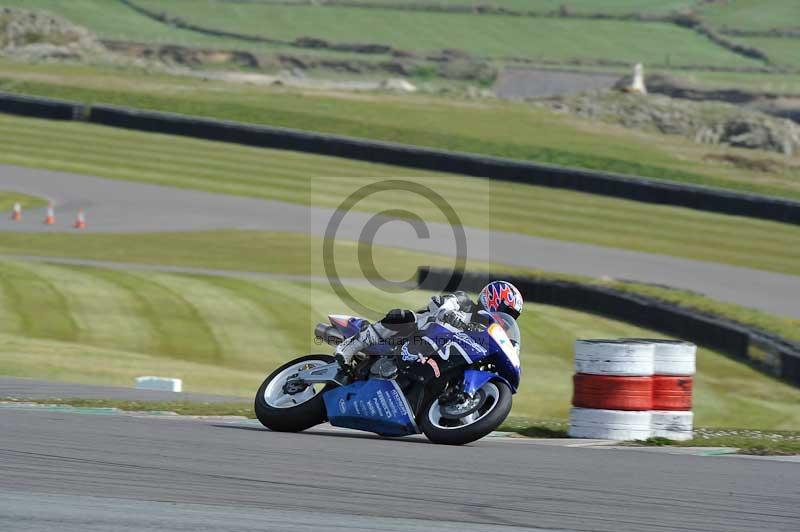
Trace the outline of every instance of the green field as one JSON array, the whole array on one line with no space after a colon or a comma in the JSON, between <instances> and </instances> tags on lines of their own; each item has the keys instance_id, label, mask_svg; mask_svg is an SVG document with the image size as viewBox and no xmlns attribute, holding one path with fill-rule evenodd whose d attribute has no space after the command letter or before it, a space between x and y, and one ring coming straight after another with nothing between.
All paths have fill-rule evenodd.
<instances>
[{"instance_id":1,"label":"green field","mask_svg":"<svg viewBox=\"0 0 800 532\"><path fill-rule=\"evenodd\" d=\"M249 396L269 370L293 355L321 350L312 340L312 323L324 320L326 314L341 311L341 305L326 286L286 281L249 281L227 278L98 269L3 261L0 270L0 374L102 384L131 385L135 376L154 374L183 378L186 390ZM514 416L535 419L566 417L571 391L571 344L578 337L653 336L648 332L625 324L572 311L539 305L529 305L521 321L523 332L523 388L515 403ZM713 352L700 349L695 397L697 425L781 429L800 427L800 391ZM354 292L385 308L398 305L419 306L429 295L420 291L397 296L365 288L352 288Z\"/></svg>"},{"instance_id":2,"label":"green field","mask_svg":"<svg viewBox=\"0 0 800 532\"><path fill-rule=\"evenodd\" d=\"M392 176L432 185L454 208L464 224L564 240L694 258L800 275L800 249L792 243L800 241L800 228L791 225L615 199L581 193L456 176L434 176L399 168L291 152L259 149L183 138L128 131L78 123L35 120L0 115L0 137L4 138L0 162L115 178L200 189L223 193L335 207L356 187ZM428 220L445 221L437 207L419 196L403 196L403 205ZM395 192L378 194L358 207L371 212L400 200Z\"/></svg>"},{"instance_id":3,"label":"green field","mask_svg":"<svg viewBox=\"0 0 800 532\"><path fill-rule=\"evenodd\" d=\"M800 38L760 37L736 37L732 39L744 45L754 47L759 49L766 53L772 63L789 67L797 67L800 62Z\"/></svg>"},{"instance_id":4,"label":"green field","mask_svg":"<svg viewBox=\"0 0 800 532\"><path fill-rule=\"evenodd\" d=\"M689 30L670 24L596 20L591 21L541 18L472 15L317 6L295 6L186 0L173 0L166 4L159 0L136 0L136 4L158 13L166 13L201 26L289 41L308 36L339 42L362 42L386 44L402 49L425 51L455 48L483 56L557 60L613 58L629 62L644 61L652 65L712 65L728 67L758 65L757 61L734 54ZM274 45L214 36L177 28L148 18L119 2L100 0L4 0L3 5L43 9L57 13L109 39L209 47L263 50L276 49ZM675 1L660 5L655 2L634 2L630 8L623 2L614 2L606 8L592 8L590 2L579 2L575 7L582 12L607 11L613 13L641 11L666 12L685 3ZM528 9L550 11L560 6L555 2L539 2ZM515 3L509 7L520 8L525 3ZM663 52L669 48L669 60Z\"/></svg>"},{"instance_id":5,"label":"green field","mask_svg":"<svg viewBox=\"0 0 800 532\"><path fill-rule=\"evenodd\" d=\"M558 11L563 5L567 5L574 13L613 13L617 14L638 13L667 13L689 7L694 3L690 0L605 0L601 3L594 0L451 0L408 0L408 4L452 5L473 6L489 6L502 7L521 11L544 12ZM395 0L368 0L372 4L394 4L403 3Z\"/></svg>"},{"instance_id":6,"label":"green field","mask_svg":"<svg viewBox=\"0 0 800 532\"><path fill-rule=\"evenodd\" d=\"M137 4L158 12L165 12L197 25L290 41L300 37L313 36L335 42L361 42L387 44L399 49L427 52L444 49L459 49L476 55L499 58L519 57L556 60L613 58L630 62L642 61L654 65L667 63L666 50L671 65L716 65L729 67L760 64L754 60L740 56L718 46L692 31L669 23L642 24L623 21L557 19L505 16L476 16L466 13L444 13L317 6L287 6L256 3L200 2L193 0L174 0L167 4L159 0L137 0Z\"/></svg>"},{"instance_id":7,"label":"green field","mask_svg":"<svg viewBox=\"0 0 800 532\"><path fill-rule=\"evenodd\" d=\"M715 3L709 2L701 6L699 10L704 20L716 26L725 26L737 29L764 30L775 28L796 28L800 19L800 4L794 0L729 0L723 3L719 2Z\"/></svg>"}]
</instances>

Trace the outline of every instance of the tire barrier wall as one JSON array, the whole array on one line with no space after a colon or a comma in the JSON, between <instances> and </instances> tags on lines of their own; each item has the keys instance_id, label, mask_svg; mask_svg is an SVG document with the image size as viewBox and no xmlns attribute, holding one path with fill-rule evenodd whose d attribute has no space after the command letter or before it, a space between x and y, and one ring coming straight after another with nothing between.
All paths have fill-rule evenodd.
<instances>
[{"instance_id":1,"label":"tire barrier wall","mask_svg":"<svg viewBox=\"0 0 800 532\"><path fill-rule=\"evenodd\" d=\"M575 345L575 375L569 433L570 437L609 439L645 439L655 436L676 440L688 440L692 438L693 425L692 402L692 376L694 372L696 348L692 343L643 339L621 339L617 340L576 340ZM654 374L655 368L662 369L670 375ZM691 373L678 376L674 374L691 369Z\"/></svg>"},{"instance_id":2,"label":"tire barrier wall","mask_svg":"<svg viewBox=\"0 0 800 532\"><path fill-rule=\"evenodd\" d=\"M194 137L254 146L305 152L434 171L451 173L572 190L651 203L673 205L708 211L800 224L800 203L783 199L655 180L638 177L528 162L327 134L150 111L102 105L91 107L89 121L109 126Z\"/></svg>"},{"instance_id":3,"label":"tire barrier wall","mask_svg":"<svg viewBox=\"0 0 800 532\"><path fill-rule=\"evenodd\" d=\"M0 113L4 113L39 118L61 120L81 120L86 114L87 107L82 104L73 102L54 99L34 97L0 92Z\"/></svg>"},{"instance_id":4,"label":"tire barrier wall","mask_svg":"<svg viewBox=\"0 0 800 532\"><path fill-rule=\"evenodd\" d=\"M88 121L102 125L262 147L297 151L441 172L445 172L577 191L650 203L680 206L694 209L770 220L800 225L800 202L771 197L590 170L565 167L400 144L283 128L262 126L183 115L104 105L85 106L78 103L0 93L0 112L57 119L82 119L88 115Z\"/></svg>"},{"instance_id":5,"label":"tire barrier wall","mask_svg":"<svg viewBox=\"0 0 800 532\"><path fill-rule=\"evenodd\" d=\"M501 277L515 283L527 301L569 308L610 317L701 345L747 362L764 371L800 387L800 346L784 339L719 317L684 308L653 298L596 285L502 274L453 272L446 269L420 267L418 271L419 288L440 291L464 290L476 293L491 280ZM694 362L683 359L682 364L690 366L688 373L693 373ZM680 355L673 351L672 355L680 359Z\"/></svg>"}]
</instances>

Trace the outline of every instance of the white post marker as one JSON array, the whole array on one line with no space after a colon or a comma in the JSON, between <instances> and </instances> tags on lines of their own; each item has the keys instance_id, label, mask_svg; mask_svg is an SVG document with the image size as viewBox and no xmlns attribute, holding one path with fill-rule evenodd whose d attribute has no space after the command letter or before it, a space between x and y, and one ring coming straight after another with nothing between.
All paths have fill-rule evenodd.
<instances>
[{"instance_id":1,"label":"white post marker","mask_svg":"<svg viewBox=\"0 0 800 532\"><path fill-rule=\"evenodd\" d=\"M168 378L152 376L145 376L136 378L136 389L161 391L178 392L182 392L182 380L177 378Z\"/></svg>"},{"instance_id":2,"label":"white post marker","mask_svg":"<svg viewBox=\"0 0 800 532\"><path fill-rule=\"evenodd\" d=\"M630 92L641 94L647 94L647 91L644 80L644 71L642 63L637 63L634 68L634 75L632 83L629 89L629 93Z\"/></svg>"}]
</instances>

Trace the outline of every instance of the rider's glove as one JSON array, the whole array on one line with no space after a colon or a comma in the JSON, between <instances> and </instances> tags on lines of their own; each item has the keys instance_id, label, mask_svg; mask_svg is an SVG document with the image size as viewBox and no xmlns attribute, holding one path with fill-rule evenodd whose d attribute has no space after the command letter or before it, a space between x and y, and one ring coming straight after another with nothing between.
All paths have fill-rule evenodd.
<instances>
[{"instance_id":1,"label":"rider's glove","mask_svg":"<svg viewBox=\"0 0 800 532\"><path fill-rule=\"evenodd\" d=\"M466 313L458 311L443 309L437 316L437 321L450 325L460 330L464 330L467 326L467 318Z\"/></svg>"},{"instance_id":2,"label":"rider's glove","mask_svg":"<svg viewBox=\"0 0 800 532\"><path fill-rule=\"evenodd\" d=\"M443 311L448 310L452 311L460 309L457 298L451 294L445 294L443 295L437 295L432 297L428 306L428 309L431 314L436 315Z\"/></svg>"}]
</instances>

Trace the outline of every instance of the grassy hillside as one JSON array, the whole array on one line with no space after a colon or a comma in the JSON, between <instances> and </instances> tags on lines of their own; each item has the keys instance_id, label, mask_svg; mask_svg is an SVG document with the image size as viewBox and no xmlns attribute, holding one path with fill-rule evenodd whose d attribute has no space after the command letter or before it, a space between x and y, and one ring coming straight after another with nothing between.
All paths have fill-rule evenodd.
<instances>
[{"instance_id":1,"label":"grassy hillside","mask_svg":"<svg viewBox=\"0 0 800 532\"><path fill-rule=\"evenodd\" d=\"M312 324L341 307L327 286L283 281L245 281L226 278L120 271L2 261L0 277L0 374L96 383L130 385L135 376L154 373L184 378L186 390L251 395L266 372L291 356L322 349L311 341ZM570 397L572 368L571 345L576 337L653 336L648 332L617 322L567 310L530 304L522 319L524 384L512 415L536 419L566 417ZM785 429L800 428L800 391L712 352L700 350L696 397L697 425ZM417 306L429 296L421 292L391 296L372 289L354 289L359 295L387 308L400 304Z\"/></svg>"},{"instance_id":2,"label":"grassy hillside","mask_svg":"<svg viewBox=\"0 0 800 532\"><path fill-rule=\"evenodd\" d=\"M129 8L116 0L2 0L1 6L45 10L64 17L74 23L87 27L101 38L120 40L193 46L224 47L241 47L241 42L237 40L208 36L170 26L150 19ZM266 45L253 43L251 46L264 49Z\"/></svg>"},{"instance_id":3,"label":"grassy hillside","mask_svg":"<svg viewBox=\"0 0 800 532\"><path fill-rule=\"evenodd\" d=\"M643 61L649 64L741 66L759 63L733 53L688 29L665 23L648 24L623 21L557 19L492 15L478 17L469 13L444 13L319 6L292 6L255 3L201 2L193 0L174 0L166 4L159 0L136 0L137 4L157 12L164 12L200 26L291 41L300 37L311 36L337 42L362 42L386 44L400 49L425 52L446 49L459 49L476 55L499 58L518 57L556 60L583 59L611 59L632 62Z\"/></svg>"},{"instance_id":4,"label":"grassy hillside","mask_svg":"<svg viewBox=\"0 0 800 532\"><path fill-rule=\"evenodd\" d=\"M738 66L755 65L759 62L735 54L686 29L670 24L646 24L622 21L590 21L462 14L301 5L294 6L255 2L240 3L190 0L173 0L168 3L157 0L135 0L137 5L205 27L290 41L300 37L315 37L340 42L365 42L387 44L401 49L427 51L453 48L484 56L559 60L576 59L614 59L618 61L645 61L650 64ZM265 50L274 49L272 45L209 35L182 29L150 19L117 1L97 0L74 0L67 2L52 0L4 0L4 5L44 9L60 14L91 29L103 38L196 46ZM579 1L573 6L577 12L666 12L686 2L613 2L610 6L592 7L591 2ZM517 9L552 11L560 6L562 2L546 1L542 2L506 2L502 4Z\"/></svg>"},{"instance_id":5,"label":"grassy hillside","mask_svg":"<svg viewBox=\"0 0 800 532\"><path fill-rule=\"evenodd\" d=\"M0 115L0 134L4 139L4 148L0 153L0 162L68 171L98 176L195 188L215 192L334 207L359 186L389 177L401 177L429 184L445 197L467 225L566 240L680 256L782 272L800 274L800 250L792 243L800 240L800 228L790 225L614 199L580 193L455 176L443 177L391 167L291 152L258 149L191 139L113 129L78 123L49 122ZM403 205L426 219L445 221L435 205L418 196L403 196ZM396 194L382 193L359 205L362 210L376 211L398 200Z\"/></svg>"}]
</instances>

